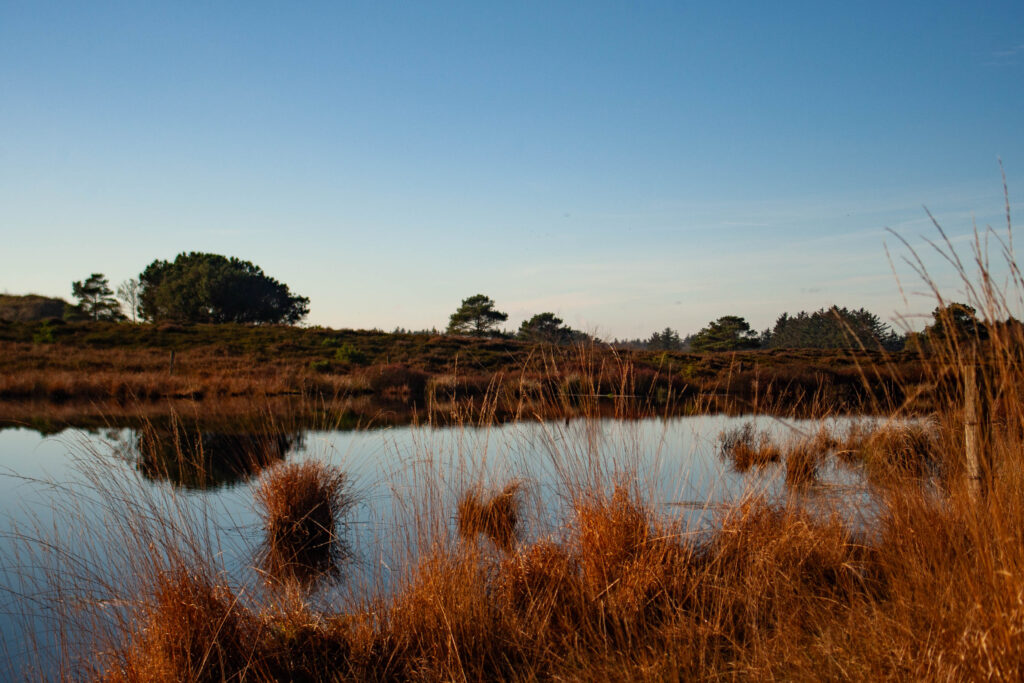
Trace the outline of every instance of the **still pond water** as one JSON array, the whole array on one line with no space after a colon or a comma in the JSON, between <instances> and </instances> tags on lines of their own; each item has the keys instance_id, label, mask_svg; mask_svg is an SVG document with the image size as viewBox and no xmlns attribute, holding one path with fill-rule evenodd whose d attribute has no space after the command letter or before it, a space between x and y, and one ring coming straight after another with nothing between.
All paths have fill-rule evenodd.
<instances>
[{"instance_id":1,"label":"still pond water","mask_svg":"<svg viewBox=\"0 0 1024 683\"><path fill-rule=\"evenodd\" d=\"M343 468L355 502L344 526L347 559L343 578L318 591L316 600L329 605L360 577L379 589L407 558L416 533L409 533L410 519L436 519L442 534L453 529L458 498L471 487L498 490L513 480L523 482L526 537L554 534L571 513L567 494L575 482L609 488L625 480L659 510L698 532L712 528L720 512L755 491L771 499L790 500L825 514L837 512L855 526L865 525L874 511L873 498L859 471L828 461L815 484L795 491L785 487L783 465L737 472L719 456L719 434L751 421L783 442L818 429L820 422L717 416L702 416L632 421L600 420L510 424L480 428L393 427L368 431L311 431L270 435L197 431L179 428L159 433L117 427L95 432L70 429L51 437L21 428L0 430L0 656L7 657L11 673L23 672L27 662L49 662L59 638L57 600L66 611L69 597L56 591L54 576L84 587L80 600L103 601L126 567L125 546L131 544L130 518L158 511L179 520L204 538L218 565L243 589L261 583L256 560L264 530L252 495L260 476L245 467L232 467L239 455L258 447L267 461L319 459ZM176 443L207 463L200 469L179 468L166 459Z\"/></svg>"}]
</instances>

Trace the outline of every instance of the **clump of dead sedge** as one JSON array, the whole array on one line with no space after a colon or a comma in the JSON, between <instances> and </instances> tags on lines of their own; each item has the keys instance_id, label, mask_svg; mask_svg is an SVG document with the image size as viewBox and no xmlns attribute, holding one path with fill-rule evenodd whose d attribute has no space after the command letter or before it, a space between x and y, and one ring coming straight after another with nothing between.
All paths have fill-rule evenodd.
<instances>
[{"instance_id":1,"label":"clump of dead sedge","mask_svg":"<svg viewBox=\"0 0 1024 683\"><path fill-rule=\"evenodd\" d=\"M885 426L875 431L866 439L861 449L861 454L870 475L882 480L888 477L922 477L929 473L930 469L937 461L934 435L926 425L915 423Z\"/></svg>"},{"instance_id":2,"label":"clump of dead sedge","mask_svg":"<svg viewBox=\"0 0 1024 683\"><path fill-rule=\"evenodd\" d=\"M142 627L135 640L127 650L120 666L112 667L107 676L111 681L209 681L224 680L246 669L256 656L256 644L261 634L261 623L251 612L240 605L238 596L203 570L177 568L161 573L156 579L151 600L142 619Z\"/></svg>"},{"instance_id":3,"label":"clump of dead sedge","mask_svg":"<svg viewBox=\"0 0 1024 683\"><path fill-rule=\"evenodd\" d=\"M294 575L300 577L330 571L342 550L341 540L336 531L346 512L354 502L348 489L346 473L326 464L311 460L300 462L283 464L266 471L256 487L255 500L262 517L265 531L264 550L264 563L271 576Z\"/></svg>"},{"instance_id":4,"label":"clump of dead sedge","mask_svg":"<svg viewBox=\"0 0 1024 683\"><path fill-rule=\"evenodd\" d=\"M785 483L791 487L801 487L812 483L817 480L820 467L826 453L818 448L818 439L796 441L787 451L785 461L786 468Z\"/></svg>"},{"instance_id":5,"label":"clump of dead sedge","mask_svg":"<svg viewBox=\"0 0 1024 683\"><path fill-rule=\"evenodd\" d=\"M459 534L466 540L473 540L482 533L499 548L505 551L510 551L517 541L519 530L522 482L512 482L498 493L488 496L472 490L465 494L457 506L457 517Z\"/></svg>"},{"instance_id":6,"label":"clump of dead sedge","mask_svg":"<svg viewBox=\"0 0 1024 683\"><path fill-rule=\"evenodd\" d=\"M242 595L215 578L208 566L190 570L181 566L161 572L153 585L139 625L128 642L111 655L99 679L112 682L167 683L186 681L300 680L305 681L333 681L342 678L380 678L365 625L360 618L318 613L294 595L283 605L262 605L257 609L243 604Z\"/></svg>"},{"instance_id":7,"label":"clump of dead sedge","mask_svg":"<svg viewBox=\"0 0 1024 683\"><path fill-rule=\"evenodd\" d=\"M765 466L779 461L782 455L781 451L766 431L759 430L749 421L738 427L723 431L719 436L719 448L721 456L732 463L735 470L739 472L745 472L753 466Z\"/></svg>"}]
</instances>

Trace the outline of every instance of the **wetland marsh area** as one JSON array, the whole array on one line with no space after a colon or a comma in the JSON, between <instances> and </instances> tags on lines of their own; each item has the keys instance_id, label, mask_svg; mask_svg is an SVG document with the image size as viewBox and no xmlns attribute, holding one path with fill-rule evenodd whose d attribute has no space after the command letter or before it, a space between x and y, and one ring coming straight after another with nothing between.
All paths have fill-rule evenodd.
<instances>
[{"instance_id":1,"label":"wetland marsh area","mask_svg":"<svg viewBox=\"0 0 1024 683\"><path fill-rule=\"evenodd\" d=\"M1013 189L1024 186L1024 2L961 3L427 2L0 2L0 680L135 683L590 681L1024 681L1024 271L1015 250Z\"/></svg>"},{"instance_id":2,"label":"wetland marsh area","mask_svg":"<svg viewBox=\"0 0 1024 683\"><path fill-rule=\"evenodd\" d=\"M1020 371L1017 326L1003 326L972 352L988 354L974 380L987 400L983 482L966 475L964 375L954 347L912 354L820 353L653 354L591 347L533 347L516 373L516 343L503 342L508 361L461 378L451 370L393 363L302 373L278 357L278 367L257 376L249 364L213 349L181 352L172 375L165 351L9 343L5 428L0 431L3 607L0 625L10 675L111 680L257 680L738 677L935 677L996 665L1001 675L1016 671L1017 611L1006 588L1020 555L1018 419L1024 418L1011 381ZM150 353L154 367L137 362L114 384L96 366ZM962 650L963 638L996 638L1001 650ZM199 352L240 371L210 370L194 360ZM251 392L208 389L233 377ZM159 381L169 394L127 395ZM48 376L38 358L52 358L55 367L78 361ZM62 334L96 334L87 324Z\"/></svg>"}]
</instances>

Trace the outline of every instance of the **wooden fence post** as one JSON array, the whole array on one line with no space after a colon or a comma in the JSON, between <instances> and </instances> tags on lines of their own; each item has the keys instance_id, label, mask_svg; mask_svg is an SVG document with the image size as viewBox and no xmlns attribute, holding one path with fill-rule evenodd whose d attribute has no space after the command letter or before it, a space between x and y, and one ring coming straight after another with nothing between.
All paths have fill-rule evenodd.
<instances>
[{"instance_id":1,"label":"wooden fence post","mask_svg":"<svg viewBox=\"0 0 1024 683\"><path fill-rule=\"evenodd\" d=\"M977 356L973 354L964 371L964 431L966 476L969 494L976 499L980 491L981 476L982 422L982 401L979 395L977 363Z\"/></svg>"}]
</instances>

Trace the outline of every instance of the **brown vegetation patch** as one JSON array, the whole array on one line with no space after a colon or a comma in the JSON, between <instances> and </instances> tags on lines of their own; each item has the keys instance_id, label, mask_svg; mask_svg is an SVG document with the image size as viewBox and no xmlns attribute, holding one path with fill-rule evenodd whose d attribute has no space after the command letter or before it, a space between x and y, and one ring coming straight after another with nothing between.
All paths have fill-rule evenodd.
<instances>
[{"instance_id":1,"label":"brown vegetation patch","mask_svg":"<svg viewBox=\"0 0 1024 683\"><path fill-rule=\"evenodd\" d=\"M477 491L468 491L459 502L457 508L457 519L459 534L466 540L472 541L482 533L500 549L507 552L513 549L518 538L521 502L522 482L511 482L502 491L486 497Z\"/></svg>"},{"instance_id":2,"label":"brown vegetation patch","mask_svg":"<svg viewBox=\"0 0 1024 683\"><path fill-rule=\"evenodd\" d=\"M785 481L788 486L799 487L810 484L817 480L820 467L827 452L820 447L821 438L815 438L808 440L800 440L790 446L787 450L785 460L786 470Z\"/></svg>"},{"instance_id":3,"label":"brown vegetation patch","mask_svg":"<svg viewBox=\"0 0 1024 683\"><path fill-rule=\"evenodd\" d=\"M741 426L723 431L719 436L719 447L722 457L732 462L734 469L739 472L745 472L753 466L762 467L779 461L782 456L781 450L772 440L771 436L766 432L757 429L752 422L746 422Z\"/></svg>"},{"instance_id":4,"label":"brown vegetation patch","mask_svg":"<svg viewBox=\"0 0 1024 683\"><path fill-rule=\"evenodd\" d=\"M354 502L347 489L347 478L344 473L329 465L314 460L279 465L265 472L254 494L265 528L264 567L272 578L295 578L306 579L332 571L343 547L336 530L348 509Z\"/></svg>"},{"instance_id":5,"label":"brown vegetation patch","mask_svg":"<svg viewBox=\"0 0 1024 683\"><path fill-rule=\"evenodd\" d=\"M251 612L240 605L238 596L200 570L179 568L162 573L156 580L151 603L147 606L137 638L126 652L122 663L111 668L107 678L112 681L220 681L238 677L249 669L256 658L257 645L262 629L261 623Z\"/></svg>"}]
</instances>

